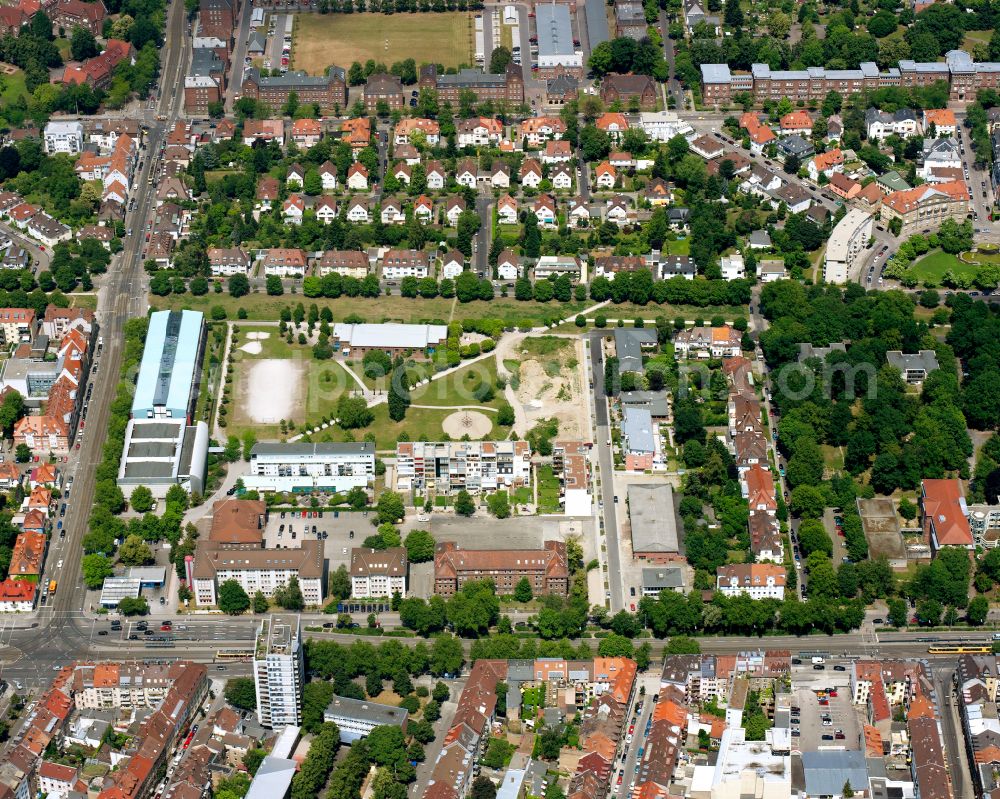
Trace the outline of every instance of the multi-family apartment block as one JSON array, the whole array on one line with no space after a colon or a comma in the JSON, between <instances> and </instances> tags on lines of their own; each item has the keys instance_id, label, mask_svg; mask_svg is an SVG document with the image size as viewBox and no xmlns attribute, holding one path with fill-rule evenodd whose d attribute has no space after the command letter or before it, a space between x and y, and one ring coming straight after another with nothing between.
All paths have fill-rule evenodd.
<instances>
[{"instance_id":1,"label":"multi-family apartment block","mask_svg":"<svg viewBox=\"0 0 1000 799\"><path fill-rule=\"evenodd\" d=\"M969 54L961 50L948 51L944 62L919 62L904 60L883 72L874 62L862 62L857 69L834 70L817 67L800 70L772 70L768 64L754 63L749 72L732 71L727 64L701 64L703 98L707 105L729 105L736 94L750 94L756 103L787 98L793 102L814 100L822 101L830 90L845 96L888 87L914 88L931 86L941 80L949 85L949 98L954 101L972 101L980 89L996 89L1000 84L1000 63L975 62Z\"/></svg>"},{"instance_id":2,"label":"multi-family apartment block","mask_svg":"<svg viewBox=\"0 0 1000 799\"><path fill-rule=\"evenodd\" d=\"M472 69L462 69L456 74L441 74L434 65L421 66L418 87L436 90L440 103L449 102L456 108L462 94L466 92L474 93L479 103L488 101L503 102L513 105L524 103L524 79L521 66L511 62L504 75L495 75Z\"/></svg>"},{"instance_id":3,"label":"multi-family apartment block","mask_svg":"<svg viewBox=\"0 0 1000 799\"><path fill-rule=\"evenodd\" d=\"M406 594L408 569L407 558L407 550L403 547L393 547L383 550L356 547L351 550L350 572L352 587L351 598L388 598L397 593L405 599Z\"/></svg>"},{"instance_id":4,"label":"multi-family apartment block","mask_svg":"<svg viewBox=\"0 0 1000 799\"><path fill-rule=\"evenodd\" d=\"M260 544L226 544L209 541L200 541L193 557L188 566L188 583L199 606L213 606L218 604L218 589L224 582L235 579L250 596L258 591L271 598L277 590L287 585L293 577L297 579L306 605L313 606L321 604L324 596L325 576L326 572L322 541L304 539L297 548L266 549Z\"/></svg>"},{"instance_id":5,"label":"multi-family apartment block","mask_svg":"<svg viewBox=\"0 0 1000 799\"><path fill-rule=\"evenodd\" d=\"M327 75L319 76L311 76L301 71L290 71L284 75L273 77L262 77L256 68L249 69L242 83L242 95L264 102L273 108L281 108L286 104L290 95L295 92L301 104L317 104L323 114L332 114L338 109L347 108L347 88L344 69L332 65Z\"/></svg>"},{"instance_id":6,"label":"multi-family apartment block","mask_svg":"<svg viewBox=\"0 0 1000 799\"><path fill-rule=\"evenodd\" d=\"M288 725L298 726L301 722L302 702L302 690L304 682L304 643L301 638L299 616L293 614L271 615L262 621L256 637L253 670L257 702L257 713L261 724L266 727L279 728Z\"/></svg>"},{"instance_id":7,"label":"multi-family apartment block","mask_svg":"<svg viewBox=\"0 0 1000 799\"><path fill-rule=\"evenodd\" d=\"M526 441L473 441L469 442L398 442L397 447L397 484L400 489L435 493L441 495L451 494L463 489L473 494L515 488L529 483L531 472L531 447Z\"/></svg>"},{"instance_id":8,"label":"multi-family apartment block","mask_svg":"<svg viewBox=\"0 0 1000 799\"><path fill-rule=\"evenodd\" d=\"M434 564L434 593L448 597L459 591L469 580L493 579L498 594L508 595L513 593L521 579L528 579L535 595L547 595L566 596L569 586L569 574L565 543L560 541L545 541L543 550L473 550L463 549L453 542L443 542L437 545Z\"/></svg>"}]
</instances>

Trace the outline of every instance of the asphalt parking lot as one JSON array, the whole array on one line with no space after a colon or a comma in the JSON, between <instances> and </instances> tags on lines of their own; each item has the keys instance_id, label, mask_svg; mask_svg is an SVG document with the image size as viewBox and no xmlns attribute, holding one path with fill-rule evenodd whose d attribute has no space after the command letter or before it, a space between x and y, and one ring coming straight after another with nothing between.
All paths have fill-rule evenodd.
<instances>
[{"instance_id":1,"label":"asphalt parking lot","mask_svg":"<svg viewBox=\"0 0 1000 799\"><path fill-rule=\"evenodd\" d=\"M799 666L794 666L793 680L796 686L792 699L792 707L799 707L799 713L792 712L791 728L800 730L800 735L792 738L801 751L814 751L822 747L836 747L846 749L858 749L861 726L859 716L851 701L848 673L833 670L834 663L828 661L822 671L813 669L812 664L806 662ZM832 689L837 690L837 697L827 697L828 705L822 705L816 691ZM844 739L823 740L823 735L836 736L837 729L843 731Z\"/></svg>"},{"instance_id":2,"label":"asphalt parking lot","mask_svg":"<svg viewBox=\"0 0 1000 799\"><path fill-rule=\"evenodd\" d=\"M286 512L284 519L280 512L271 513L265 531L265 547L300 548L302 540L315 540L318 534L326 533L324 540L324 551L330 570L335 570L342 564L349 565L351 547L360 546L365 538L375 533L375 528L372 523L373 516L362 513L324 511L322 517L302 518L302 510ZM316 533L312 532L315 525Z\"/></svg>"}]
</instances>

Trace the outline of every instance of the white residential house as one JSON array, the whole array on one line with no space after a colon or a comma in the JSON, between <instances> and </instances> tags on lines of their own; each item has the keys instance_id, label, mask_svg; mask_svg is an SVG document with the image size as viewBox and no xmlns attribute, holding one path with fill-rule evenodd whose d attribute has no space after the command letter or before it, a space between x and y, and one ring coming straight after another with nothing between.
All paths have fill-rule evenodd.
<instances>
[{"instance_id":1,"label":"white residential house","mask_svg":"<svg viewBox=\"0 0 1000 799\"><path fill-rule=\"evenodd\" d=\"M347 183L347 187L354 191L367 191L369 186L368 179L369 176L367 168L359 162L354 162L348 170Z\"/></svg>"},{"instance_id":2,"label":"white residential house","mask_svg":"<svg viewBox=\"0 0 1000 799\"><path fill-rule=\"evenodd\" d=\"M319 198L314 205L314 209L317 220L327 225L332 223L337 215L336 201L331 197L324 196Z\"/></svg>"},{"instance_id":3,"label":"white residential house","mask_svg":"<svg viewBox=\"0 0 1000 799\"><path fill-rule=\"evenodd\" d=\"M442 262L441 278L454 279L464 271L464 266L465 262L463 253L457 250L451 250L441 258Z\"/></svg>"},{"instance_id":4,"label":"white residential house","mask_svg":"<svg viewBox=\"0 0 1000 799\"><path fill-rule=\"evenodd\" d=\"M82 151L84 140L84 131L82 123L78 121L49 121L44 130L44 147L46 154L63 153L74 155Z\"/></svg>"},{"instance_id":5,"label":"white residential house","mask_svg":"<svg viewBox=\"0 0 1000 799\"><path fill-rule=\"evenodd\" d=\"M534 159L526 159L523 163L520 172L520 181L523 186L531 188L537 188L543 179L542 169L539 163Z\"/></svg>"},{"instance_id":6,"label":"white residential house","mask_svg":"<svg viewBox=\"0 0 1000 799\"><path fill-rule=\"evenodd\" d=\"M300 164L292 164L288 169L286 176L286 185L289 189L294 188L300 188L304 185L305 170Z\"/></svg>"},{"instance_id":7,"label":"white residential house","mask_svg":"<svg viewBox=\"0 0 1000 799\"><path fill-rule=\"evenodd\" d=\"M503 127L499 120L481 117L458 121L456 125L457 143L459 147L475 146L473 147L486 146L499 143L503 131Z\"/></svg>"},{"instance_id":8,"label":"white residential house","mask_svg":"<svg viewBox=\"0 0 1000 799\"><path fill-rule=\"evenodd\" d=\"M426 184L428 190L438 191L443 190L447 182L447 175L444 169L439 162L435 161L427 162L426 169Z\"/></svg>"},{"instance_id":9,"label":"white residential house","mask_svg":"<svg viewBox=\"0 0 1000 799\"><path fill-rule=\"evenodd\" d=\"M551 276L559 277L567 274L573 281L587 282L587 264L576 256L564 256L546 255L539 258L534 269L535 280L545 279Z\"/></svg>"},{"instance_id":10,"label":"white residential house","mask_svg":"<svg viewBox=\"0 0 1000 799\"><path fill-rule=\"evenodd\" d=\"M608 201L607 208L605 215L606 220L612 222L621 227L630 223L631 219L631 212L630 204L627 198L618 196L613 198Z\"/></svg>"},{"instance_id":11,"label":"white residential house","mask_svg":"<svg viewBox=\"0 0 1000 799\"><path fill-rule=\"evenodd\" d=\"M470 188L475 188L477 184L478 168L475 162L471 159L465 159L456 165L456 172L455 179L458 184Z\"/></svg>"},{"instance_id":12,"label":"white residential house","mask_svg":"<svg viewBox=\"0 0 1000 799\"><path fill-rule=\"evenodd\" d=\"M404 162L402 162L396 166L393 175L399 182L409 186L412 178L412 167Z\"/></svg>"},{"instance_id":13,"label":"white residential house","mask_svg":"<svg viewBox=\"0 0 1000 799\"><path fill-rule=\"evenodd\" d=\"M931 179L934 170L943 169L963 169L963 163L960 148L955 139L950 138L925 139L921 155L921 164L916 174L926 181Z\"/></svg>"},{"instance_id":14,"label":"white residential house","mask_svg":"<svg viewBox=\"0 0 1000 799\"><path fill-rule=\"evenodd\" d=\"M552 228L556 227L557 219L557 213L555 199L548 195L543 195L536 200L532 207L534 213L540 226L545 227Z\"/></svg>"},{"instance_id":15,"label":"white residential house","mask_svg":"<svg viewBox=\"0 0 1000 799\"><path fill-rule=\"evenodd\" d=\"M396 280L406 277L424 278L430 275L430 265L428 253L411 249L409 250L388 250L383 254L382 278Z\"/></svg>"},{"instance_id":16,"label":"white residential house","mask_svg":"<svg viewBox=\"0 0 1000 799\"><path fill-rule=\"evenodd\" d=\"M592 215L589 205L580 197L571 200L569 204L568 220L571 227L588 227L592 219Z\"/></svg>"},{"instance_id":17,"label":"white residential house","mask_svg":"<svg viewBox=\"0 0 1000 799\"><path fill-rule=\"evenodd\" d=\"M867 139L875 141L881 141L894 134L904 138L919 134L922 130L922 126L915 112L911 109L900 109L892 113L885 112L875 108L867 108L864 119L867 133Z\"/></svg>"},{"instance_id":18,"label":"white residential house","mask_svg":"<svg viewBox=\"0 0 1000 799\"><path fill-rule=\"evenodd\" d=\"M367 200L363 198L354 198L350 202L346 216L347 221L358 223L367 223L371 221L371 217Z\"/></svg>"},{"instance_id":19,"label":"white residential house","mask_svg":"<svg viewBox=\"0 0 1000 799\"><path fill-rule=\"evenodd\" d=\"M515 254L513 250L505 249L498 258L497 265L497 271L498 279L502 280L511 281L515 280L520 276L521 268L520 258Z\"/></svg>"},{"instance_id":20,"label":"white residential house","mask_svg":"<svg viewBox=\"0 0 1000 799\"><path fill-rule=\"evenodd\" d=\"M610 190L614 188L617 177L617 169L606 161L599 164L596 168L594 182L595 187Z\"/></svg>"},{"instance_id":21,"label":"white residential house","mask_svg":"<svg viewBox=\"0 0 1000 799\"><path fill-rule=\"evenodd\" d=\"M490 183L493 188L501 188L506 189L510 187L510 170L506 165L499 163L495 163L490 173Z\"/></svg>"},{"instance_id":22,"label":"white residential house","mask_svg":"<svg viewBox=\"0 0 1000 799\"><path fill-rule=\"evenodd\" d=\"M338 175L336 167L326 160L319 168L319 173L324 191L335 190L338 185Z\"/></svg>"},{"instance_id":23,"label":"white residential house","mask_svg":"<svg viewBox=\"0 0 1000 799\"><path fill-rule=\"evenodd\" d=\"M247 254L240 248L208 248L207 255L213 276L231 276L237 274L248 274L250 267L250 260Z\"/></svg>"},{"instance_id":24,"label":"white residential house","mask_svg":"<svg viewBox=\"0 0 1000 799\"><path fill-rule=\"evenodd\" d=\"M434 210L432 201L427 197L423 195L414 202L414 215L422 224L427 224L433 221Z\"/></svg>"},{"instance_id":25,"label":"white residential house","mask_svg":"<svg viewBox=\"0 0 1000 799\"><path fill-rule=\"evenodd\" d=\"M518 207L517 202L510 194L505 194L498 200L497 209L498 222L501 224L506 224L510 225L517 224L518 220Z\"/></svg>"},{"instance_id":26,"label":"white residential house","mask_svg":"<svg viewBox=\"0 0 1000 799\"><path fill-rule=\"evenodd\" d=\"M397 199L390 198L383 200L380 214L382 223L388 225L400 225L405 223L406 219L401 203Z\"/></svg>"},{"instance_id":27,"label":"white residential house","mask_svg":"<svg viewBox=\"0 0 1000 799\"><path fill-rule=\"evenodd\" d=\"M350 568L352 584L352 598L392 597L396 592L402 597L406 597L407 551L403 546L381 550L355 548L351 550L351 563Z\"/></svg>"},{"instance_id":28,"label":"white residential house","mask_svg":"<svg viewBox=\"0 0 1000 799\"><path fill-rule=\"evenodd\" d=\"M453 227L457 227L460 215L466 210L466 204L463 197L455 196L448 199L446 205L445 216L449 224Z\"/></svg>"},{"instance_id":29,"label":"white residential house","mask_svg":"<svg viewBox=\"0 0 1000 799\"><path fill-rule=\"evenodd\" d=\"M730 255L722 256L720 260L720 266L722 274L722 278L728 281L731 280L742 279L746 277L745 264L742 254L734 253Z\"/></svg>"},{"instance_id":30,"label":"white residential house","mask_svg":"<svg viewBox=\"0 0 1000 799\"><path fill-rule=\"evenodd\" d=\"M301 225L305 209L305 204L301 195L293 194L287 197L283 204L282 215L287 224Z\"/></svg>"},{"instance_id":31,"label":"white residential house","mask_svg":"<svg viewBox=\"0 0 1000 799\"><path fill-rule=\"evenodd\" d=\"M44 212L40 212L31 218L28 223L26 229L29 234L50 248L54 247L57 243L69 240L72 236L72 229Z\"/></svg>"},{"instance_id":32,"label":"white residential house","mask_svg":"<svg viewBox=\"0 0 1000 799\"><path fill-rule=\"evenodd\" d=\"M561 190L571 190L573 185L573 173L571 168L564 164L560 164L550 171L550 180L554 189Z\"/></svg>"},{"instance_id":33,"label":"white residential house","mask_svg":"<svg viewBox=\"0 0 1000 799\"><path fill-rule=\"evenodd\" d=\"M304 277L307 265L307 258L304 250L293 248L274 248L263 251L263 271L266 276L292 277L299 278Z\"/></svg>"}]
</instances>

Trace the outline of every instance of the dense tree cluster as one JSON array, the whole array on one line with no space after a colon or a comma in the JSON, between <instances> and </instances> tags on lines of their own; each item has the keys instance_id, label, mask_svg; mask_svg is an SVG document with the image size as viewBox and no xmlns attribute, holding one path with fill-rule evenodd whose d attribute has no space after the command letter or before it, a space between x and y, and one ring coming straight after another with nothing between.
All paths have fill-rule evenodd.
<instances>
[{"instance_id":1,"label":"dense tree cluster","mask_svg":"<svg viewBox=\"0 0 1000 799\"><path fill-rule=\"evenodd\" d=\"M961 362L964 375L960 403L970 427L983 430L996 430L1000 424L1000 337L1000 317L986 304L975 301L966 295L957 295L950 298L952 308L951 327L946 339Z\"/></svg>"},{"instance_id":2,"label":"dense tree cluster","mask_svg":"<svg viewBox=\"0 0 1000 799\"><path fill-rule=\"evenodd\" d=\"M464 662L461 643L451 636L443 635L435 638L431 646L421 641L411 648L391 639L376 646L366 641L357 641L349 645L343 645L333 641L309 639L306 646L307 670L323 680L332 680L337 695L365 698L356 680L360 677L373 677L380 680L392 680L401 673L416 676L428 673L439 675L459 672Z\"/></svg>"},{"instance_id":3,"label":"dense tree cluster","mask_svg":"<svg viewBox=\"0 0 1000 799\"><path fill-rule=\"evenodd\" d=\"M845 466L854 476L870 470L870 483L877 493L890 493L897 488L915 489L922 478L943 477L950 473L966 474L972 447L965 424L970 392L959 387L951 350L929 335L927 324L914 318L915 303L908 295L892 291L867 294L857 285L843 290L830 287L806 287L785 280L763 287L760 306L772 325L760 337L767 363L777 371L779 389L772 398L780 411L779 446L790 458L790 480L806 505L818 489L805 481L817 475L820 464L815 444L845 447ZM893 349L909 352L934 348L941 368L929 375L919 396L907 391L899 371L886 363L886 351ZM822 346L847 341L845 352L832 351L823 362L813 359L798 365L799 342ZM948 343L959 340L953 328Z\"/></svg>"}]
</instances>

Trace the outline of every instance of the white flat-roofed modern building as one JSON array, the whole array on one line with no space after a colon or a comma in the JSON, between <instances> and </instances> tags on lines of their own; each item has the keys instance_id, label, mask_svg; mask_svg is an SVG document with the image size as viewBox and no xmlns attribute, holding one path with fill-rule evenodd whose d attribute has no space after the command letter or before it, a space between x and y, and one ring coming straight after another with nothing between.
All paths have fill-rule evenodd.
<instances>
[{"instance_id":1,"label":"white flat-roofed modern building","mask_svg":"<svg viewBox=\"0 0 1000 799\"><path fill-rule=\"evenodd\" d=\"M531 479L531 448L527 441L473 441L469 442L398 442L397 447L397 486L400 490L431 491L440 495L447 495L464 489L473 494L501 489L510 489L529 484Z\"/></svg>"},{"instance_id":2,"label":"white flat-roofed modern building","mask_svg":"<svg viewBox=\"0 0 1000 799\"><path fill-rule=\"evenodd\" d=\"M864 252L873 228L873 215L859 209L851 209L841 220L832 231L827 247L824 270L824 280L828 283L846 284L851 269L859 255Z\"/></svg>"},{"instance_id":3,"label":"white flat-roofed modern building","mask_svg":"<svg viewBox=\"0 0 1000 799\"><path fill-rule=\"evenodd\" d=\"M416 357L432 355L437 347L443 345L448 335L447 326L391 323L369 324L336 323L333 327L333 341L335 351L360 358L370 351L386 352L390 357L403 356L411 356Z\"/></svg>"},{"instance_id":4,"label":"white flat-roofed modern building","mask_svg":"<svg viewBox=\"0 0 1000 799\"><path fill-rule=\"evenodd\" d=\"M253 666L257 703L257 711L261 725L270 728L279 728L289 725L298 726L301 722L302 691L304 680L304 668L303 645L300 634L300 620L297 614L274 615L262 621L256 637Z\"/></svg>"},{"instance_id":5,"label":"white flat-roofed modern building","mask_svg":"<svg viewBox=\"0 0 1000 799\"><path fill-rule=\"evenodd\" d=\"M82 152L84 139L84 131L82 123L78 121L62 121L57 120L48 122L44 130L44 148L47 153L63 153L74 155Z\"/></svg>"},{"instance_id":6,"label":"white flat-roofed modern building","mask_svg":"<svg viewBox=\"0 0 1000 799\"><path fill-rule=\"evenodd\" d=\"M257 443L251 450L250 473L243 478L247 489L270 491L292 491L307 492L317 490L345 492L356 486L366 488L375 475L375 448L372 442L344 443L331 442L310 444L282 443Z\"/></svg>"}]
</instances>

